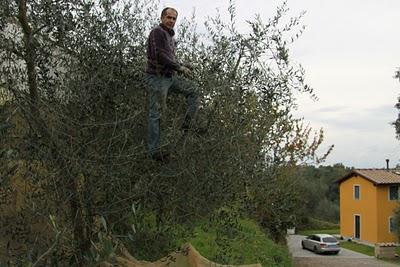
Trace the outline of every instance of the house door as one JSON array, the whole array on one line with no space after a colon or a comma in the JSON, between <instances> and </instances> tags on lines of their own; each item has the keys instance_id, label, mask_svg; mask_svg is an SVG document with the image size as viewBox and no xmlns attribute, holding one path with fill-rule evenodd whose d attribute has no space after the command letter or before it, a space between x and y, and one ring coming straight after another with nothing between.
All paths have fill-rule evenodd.
<instances>
[{"instance_id":1,"label":"house door","mask_svg":"<svg viewBox=\"0 0 400 267\"><path fill-rule=\"evenodd\" d=\"M356 239L360 239L360 215L355 215L354 218L355 231L354 236Z\"/></svg>"}]
</instances>

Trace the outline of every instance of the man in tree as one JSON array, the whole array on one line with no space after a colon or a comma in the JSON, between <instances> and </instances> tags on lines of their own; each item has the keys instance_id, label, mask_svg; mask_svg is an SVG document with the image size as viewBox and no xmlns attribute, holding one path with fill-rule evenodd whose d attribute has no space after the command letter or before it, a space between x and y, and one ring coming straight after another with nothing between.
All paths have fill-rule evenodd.
<instances>
[{"instance_id":1,"label":"man in tree","mask_svg":"<svg viewBox=\"0 0 400 267\"><path fill-rule=\"evenodd\" d=\"M149 98L150 104L148 118L148 145L150 154L153 159L161 161L166 160L170 154L166 151L162 151L160 145L160 127L161 109L165 108L168 93L181 94L186 97L187 108L181 130L186 131L189 129L198 109L198 95L194 83L180 76L175 75L177 71L187 76L191 74L191 70L186 66L178 62L175 57L176 45L174 37L175 33L173 29L177 19L178 13L174 8L168 7L163 9L161 16L161 23L152 30L148 38L147 51L147 59L146 78L148 86Z\"/></svg>"}]
</instances>

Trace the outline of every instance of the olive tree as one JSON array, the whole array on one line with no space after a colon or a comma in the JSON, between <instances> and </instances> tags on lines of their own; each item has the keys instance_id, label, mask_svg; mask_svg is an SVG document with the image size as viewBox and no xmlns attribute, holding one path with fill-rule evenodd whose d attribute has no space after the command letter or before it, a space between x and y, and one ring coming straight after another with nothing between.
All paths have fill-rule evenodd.
<instances>
[{"instance_id":1,"label":"olive tree","mask_svg":"<svg viewBox=\"0 0 400 267\"><path fill-rule=\"evenodd\" d=\"M22 183L32 189L20 193L19 209L7 211L1 221L2 229L20 234L26 248L9 247L9 260L24 258L37 263L71 262L82 266L93 242L99 241L99 225L108 225L106 229L116 235L140 257L158 258L176 246L176 240L189 233L196 221L206 218L219 208L239 202L271 232L277 241L287 227L294 223L296 209L301 203L289 174L292 166L307 161L322 161L327 154L319 157L316 152L323 139L323 131L315 132L291 113L296 107L296 93L304 93L314 97L312 89L305 82L303 68L290 60L289 47L301 33L300 17L288 19L285 24L287 8L285 2L272 18L264 22L259 16L249 23L250 33L240 33L236 28L235 4L231 1L229 9L230 20L225 21L219 15L206 22L206 33L197 33L195 18L184 20L178 34L178 55L181 61L193 63L193 80L197 83L202 99L197 120L208 132L200 136L194 132L184 135L179 128L184 102L181 98L170 98L161 124L165 143L173 153L169 163L155 162L148 158L146 146L147 102L143 70L146 63L145 49L147 33L157 22L159 7L155 1L45 1L5 0L0 5L0 51L1 63L0 82L5 101L2 105L2 118L12 118L15 128L7 128L2 134L6 143L0 169L3 179L2 193L11 199ZM11 223L14 219L24 226L23 231ZM35 229L28 227L35 220L41 223ZM6 210L10 203L0 203L0 210Z\"/></svg>"},{"instance_id":2,"label":"olive tree","mask_svg":"<svg viewBox=\"0 0 400 267\"><path fill-rule=\"evenodd\" d=\"M400 237L400 208L396 208L395 212L394 210L395 231L398 237ZM395 127L395 131L397 139L400 139L400 115L398 115L398 118L391 124ZM400 68L396 70L394 78L399 80L400 82ZM400 110L400 97L399 97L395 106L396 109Z\"/></svg>"},{"instance_id":3,"label":"olive tree","mask_svg":"<svg viewBox=\"0 0 400 267\"><path fill-rule=\"evenodd\" d=\"M396 136L399 140L400 136L400 117L398 117L393 123L396 132ZM399 80L400 82L400 69L398 69L395 73L395 74L394 78ZM399 97L398 101L395 106L396 109L400 110L400 99Z\"/></svg>"}]
</instances>

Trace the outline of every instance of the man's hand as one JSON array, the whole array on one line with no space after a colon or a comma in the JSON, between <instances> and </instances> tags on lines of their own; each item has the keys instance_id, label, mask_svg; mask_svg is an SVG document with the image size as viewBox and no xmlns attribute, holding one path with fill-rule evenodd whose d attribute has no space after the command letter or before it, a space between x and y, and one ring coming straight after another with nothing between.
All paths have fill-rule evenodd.
<instances>
[{"instance_id":1,"label":"man's hand","mask_svg":"<svg viewBox=\"0 0 400 267\"><path fill-rule=\"evenodd\" d=\"M192 71L187 67L182 65L182 66L179 67L178 71L182 73L187 76L191 75L192 73Z\"/></svg>"}]
</instances>

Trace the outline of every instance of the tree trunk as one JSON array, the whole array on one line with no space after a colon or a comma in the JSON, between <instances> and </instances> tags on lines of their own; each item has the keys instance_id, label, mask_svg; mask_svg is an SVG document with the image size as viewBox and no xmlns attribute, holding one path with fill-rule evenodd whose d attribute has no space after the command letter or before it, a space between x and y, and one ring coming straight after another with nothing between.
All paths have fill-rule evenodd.
<instances>
[{"instance_id":1,"label":"tree trunk","mask_svg":"<svg viewBox=\"0 0 400 267\"><path fill-rule=\"evenodd\" d=\"M39 96L38 98L37 75L35 66L36 52L33 41L33 36L32 29L29 25L27 15L27 11L26 0L19 0L19 11L18 18L23 30L25 51L24 57L27 67L28 82L29 92L29 105L33 120L37 120L40 117L38 105Z\"/></svg>"},{"instance_id":2,"label":"tree trunk","mask_svg":"<svg viewBox=\"0 0 400 267\"><path fill-rule=\"evenodd\" d=\"M55 159L59 159L57 164L60 170L67 170L67 179L66 188L71 194L70 203L71 217L73 228L74 238L76 246L76 260L78 266L83 266L83 254L88 250L84 228L84 224L82 208L82 203L80 202L76 176L74 172L69 172L72 168L68 161L64 156L59 153L60 150L55 140L51 136L44 122L41 117L39 107L39 100L36 65L36 49L34 41L33 31L29 23L27 15L27 0L19 0L19 11L18 18L22 28L24 37L24 47L25 49L24 58L27 70L29 94L29 108L31 114L27 114L31 121L34 128L33 130L36 135L34 142L38 142L37 134L50 146L54 160Z\"/></svg>"}]
</instances>

